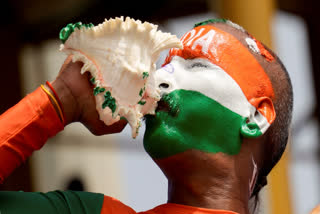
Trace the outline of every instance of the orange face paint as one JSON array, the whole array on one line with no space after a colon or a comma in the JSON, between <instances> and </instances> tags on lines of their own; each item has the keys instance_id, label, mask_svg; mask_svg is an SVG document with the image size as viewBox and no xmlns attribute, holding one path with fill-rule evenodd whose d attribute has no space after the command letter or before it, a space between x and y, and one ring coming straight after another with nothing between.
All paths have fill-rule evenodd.
<instances>
[{"instance_id":1,"label":"orange face paint","mask_svg":"<svg viewBox=\"0 0 320 214\"><path fill-rule=\"evenodd\" d=\"M273 87L269 78L261 66L256 59L245 46L243 46L241 42L232 35L208 24L204 26L199 26L188 32L181 38L183 45L183 49L171 49L168 56L165 61L164 65L170 62L173 56L179 56L185 59L199 58L204 58L219 66L230 76L235 80L242 90L248 101L254 106L258 108L257 104L249 101L254 99L252 98L265 97L274 97Z\"/></svg>"},{"instance_id":2,"label":"orange face paint","mask_svg":"<svg viewBox=\"0 0 320 214\"><path fill-rule=\"evenodd\" d=\"M257 40L254 38L254 40L256 43L260 51L261 55L265 57L267 60L268 61L270 62L274 60L274 57L268 52L270 51L267 51L261 43L261 42Z\"/></svg>"}]
</instances>

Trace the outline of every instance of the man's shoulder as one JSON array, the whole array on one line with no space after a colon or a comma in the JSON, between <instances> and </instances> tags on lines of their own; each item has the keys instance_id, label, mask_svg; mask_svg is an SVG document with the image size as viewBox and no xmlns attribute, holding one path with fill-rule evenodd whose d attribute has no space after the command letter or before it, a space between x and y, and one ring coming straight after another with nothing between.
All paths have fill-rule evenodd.
<instances>
[{"instance_id":1,"label":"man's shoulder","mask_svg":"<svg viewBox=\"0 0 320 214\"><path fill-rule=\"evenodd\" d=\"M16 213L32 213L37 214L44 213L49 214L58 213L63 214L67 213L88 214L100 214L102 207L104 199L104 195L97 193L82 192L68 191L53 191L45 193L39 192L8 191L0 191L0 205L1 211L15 214Z\"/></svg>"},{"instance_id":2,"label":"man's shoulder","mask_svg":"<svg viewBox=\"0 0 320 214\"><path fill-rule=\"evenodd\" d=\"M102 204L101 214L136 214L136 212L130 207L126 205L117 199L114 198L109 196L104 195L103 206Z\"/></svg>"}]
</instances>

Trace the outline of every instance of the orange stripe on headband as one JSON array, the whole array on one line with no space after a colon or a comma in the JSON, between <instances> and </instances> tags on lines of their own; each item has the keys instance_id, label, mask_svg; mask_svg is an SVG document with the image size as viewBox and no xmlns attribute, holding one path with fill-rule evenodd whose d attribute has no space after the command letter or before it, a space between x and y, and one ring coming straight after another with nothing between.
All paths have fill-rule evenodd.
<instances>
[{"instance_id":1,"label":"orange stripe on headband","mask_svg":"<svg viewBox=\"0 0 320 214\"><path fill-rule=\"evenodd\" d=\"M169 51L169 54L165 61L164 65L170 62L173 56L179 56L185 59L198 58L198 57L205 58L219 66L235 80L242 90L249 102L252 98L256 98L266 96L272 98L274 95L273 88L270 79L256 59L245 46L243 46L241 42L232 35L213 26L207 25L197 27L185 34L181 39L183 46L182 50L174 48ZM254 103L250 103L253 105L257 108Z\"/></svg>"}]
</instances>

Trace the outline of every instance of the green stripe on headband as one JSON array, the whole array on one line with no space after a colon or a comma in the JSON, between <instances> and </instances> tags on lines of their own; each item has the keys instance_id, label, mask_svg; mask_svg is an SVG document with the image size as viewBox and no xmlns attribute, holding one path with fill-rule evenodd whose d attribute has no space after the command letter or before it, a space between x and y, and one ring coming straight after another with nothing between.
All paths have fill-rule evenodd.
<instances>
[{"instance_id":1,"label":"green stripe on headband","mask_svg":"<svg viewBox=\"0 0 320 214\"><path fill-rule=\"evenodd\" d=\"M212 23L212 24L215 23L225 23L229 20L221 18L220 18L218 19L211 19L197 23L194 25L194 28L200 26L206 25Z\"/></svg>"}]
</instances>

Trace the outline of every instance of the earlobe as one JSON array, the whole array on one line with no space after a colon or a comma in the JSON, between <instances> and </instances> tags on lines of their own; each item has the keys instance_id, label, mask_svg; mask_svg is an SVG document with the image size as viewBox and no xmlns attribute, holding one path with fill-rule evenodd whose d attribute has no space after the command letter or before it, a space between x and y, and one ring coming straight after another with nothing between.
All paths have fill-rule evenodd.
<instances>
[{"instance_id":1,"label":"earlobe","mask_svg":"<svg viewBox=\"0 0 320 214\"><path fill-rule=\"evenodd\" d=\"M250 100L250 103L257 108L255 109L260 112L267 120L269 124L272 124L275 119L276 115L276 113L271 98L267 97L261 97L257 98L254 98Z\"/></svg>"},{"instance_id":2,"label":"earlobe","mask_svg":"<svg viewBox=\"0 0 320 214\"><path fill-rule=\"evenodd\" d=\"M248 138L254 138L258 137L262 135L262 133L259 126L256 123L252 122L248 122L248 118L244 118L242 122L240 132L243 137Z\"/></svg>"},{"instance_id":3,"label":"earlobe","mask_svg":"<svg viewBox=\"0 0 320 214\"><path fill-rule=\"evenodd\" d=\"M253 111L249 117L244 119L241 125L241 131L240 131L242 136L248 138L253 138L258 137L265 133L266 131L275 119L276 115L272 100L268 97L261 97L259 98L254 98L250 100L250 102L254 107L255 105L255 111Z\"/></svg>"}]
</instances>

